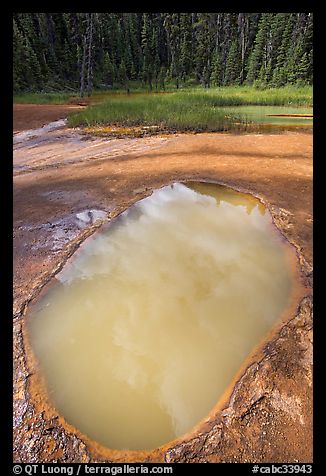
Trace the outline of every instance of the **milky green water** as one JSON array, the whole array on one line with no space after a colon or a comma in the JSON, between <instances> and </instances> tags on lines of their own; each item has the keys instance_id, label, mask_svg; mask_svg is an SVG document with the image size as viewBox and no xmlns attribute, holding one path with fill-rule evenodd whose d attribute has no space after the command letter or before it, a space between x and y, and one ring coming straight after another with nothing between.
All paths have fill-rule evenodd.
<instances>
[{"instance_id":1,"label":"milky green water","mask_svg":"<svg viewBox=\"0 0 326 476\"><path fill-rule=\"evenodd\" d=\"M298 107L278 106L230 106L225 109L235 114L239 114L242 119L246 119L247 121L251 121L256 124L279 126L301 126L312 127L314 118L310 117L296 116L299 115L313 115L313 108ZM286 114L283 117L282 114Z\"/></svg>"},{"instance_id":2,"label":"milky green water","mask_svg":"<svg viewBox=\"0 0 326 476\"><path fill-rule=\"evenodd\" d=\"M154 448L184 434L209 414L252 349L269 330L288 304L292 283L284 242L272 224L270 215L259 201L249 196L213 184L193 183L188 186L176 184L158 190L129 209L108 227L87 240L56 277L56 284L48 289L32 308L28 322L29 339L45 380L51 401L59 412L72 424L89 437L110 448L136 450Z\"/></svg>"}]
</instances>

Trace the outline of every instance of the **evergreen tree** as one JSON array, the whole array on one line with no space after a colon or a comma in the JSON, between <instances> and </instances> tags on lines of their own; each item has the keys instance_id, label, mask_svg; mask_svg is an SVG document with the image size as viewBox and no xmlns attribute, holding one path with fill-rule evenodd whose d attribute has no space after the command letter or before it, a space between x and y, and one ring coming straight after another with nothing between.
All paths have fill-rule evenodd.
<instances>
[{"instance_id":1,"label":"evergreen tree","mask_svg":"<svg viewBox=\"0 0 326 476\"><path fill-rule=\"evenodd\" d=\"M160 88L165 89L166 72L166 69L163 65L160 69L159 78L159 82Z\"/></svg>"},{"instance_id":2,"label":"evergreen tree","mask_svg":"<svg viewBox=\"0 0 326 476\"><path fill-rule=\"evenodd\" d=\"M167 34L168 42L168 46L170 54L171 61L170 66L171 77L176 80L176 87L179 88L180 70L180 45L179 41L180 31L179 13L174 13L172 14L165 14L164 26L166 30Z\"/></svg>"},{"instance_id":3,"label":"evergreen tree","mask_svg":"<svg viewBox=\"0 0 326 476\"><path fill-rule=\"evenodd\" d=\"M236 39L232 41L232 43L229 52L226 64L225 72L224 85L236 84L240 84L240 80L241 62L239 61L239 57L240 53L238 43Z\"/></svg>"},{"instance_id":4,"label":"evergreen tree","mask_svg":"<svg viewBox=\"0 0 326 476\"><path fill-rule=\"evenodd\" d=\"M141 71L142 59L142 52L140 43L138 37L138 21L137 14L131 12L128 16L128 24L129 32L130 44L132 59L131 78L136 80Z\"/></svg>"},{"instance_id":5,"label":"evergreen tree","mask_svg":"<svg viewBox=\"0 0 326 476\"><path fill-rule=\"evenodd\" d=\"M310 63L310 59L306 51L302 56L300 61L297 67L296 76L297 81L301 81L299 82L302 83L308 82L309 78Z\"/></svg>"},{"instance_id":6,"label":"evergreen tree","mask_svg":"<svg viewBox=\"0 0 326 476\"><path fill-rule=\"evenodd\" d=\"M287 70L286 63L288 55L291 45L291 41L293 29L293 14L289 14L284 21L284 26L281 43L277 51L276 64L273 72L272 81L272 86L282 86L286 84L287 80Z\"/></svg>"},{"instance_id":7,"label":"evergreen tree","mask_svg":"<svg viewBox=\"0 0 326 476\"><path fill-rule=\"evenodd\" d=\"M221 84L221 74L222 72L221 57L216 47L213 57L212 66L212 72L211 79L214 86L220 86Z\"/></svg>"},{"instance_id":8,"label":"evergreen tree","mask_svg":"<svg viewBox=\"0 0 326 476\"><path fill-rule=\"evenodd\" d=\"M103 68L103 76L102 76L104 84L113 87L113 85L115 78L115 74L113 65L110 59L109 53L107 51L104 53Z\"/></svg>"},{"instance_id":9,"label":"evergreen tree","mask_svg":"<svg viewBox=\"0 0 326 476\"><path fill-rule=\"evenodd\" d=\"M192 33L191 14L185 13L180 13L180 34L181 38L180 51L180 71L181 79L185 82L186 78L190 75L192 67Z\"/></svg>"},{"instance_id":10,"label":"evergreen tree","mask_svg":"<svg viewBox=\"0 0 326 476\"><path fill-rule=\"evenodd\" d=\"M200 13L197 16L197 20L194 26L196 42L195 43L195 63L194 67L197 80L201 82L204 87L209 87L210 83L211 66L213 50L214 50L214 36L215 19L213 15L214 14Z\"/></svg>"},{"instance_id":11,"label":"evergreen tree","mask_svg":"<svg viewBox=\"0 0 326 476\"><path fill-rule=\"evenodd\" d=\"M126 66L124 60L122 60L119 67L118 74L118 78L119 82L123 85L125 89L129 92L128 78Z\"/></svg>"},{"instance_id":12,"label":"evergreen tree","mask_svg":"<svg viewBox=\"0 0 326 476\"><path fill-rule=\"evenodd\" d=\"M85 30L83 36L83 48L80 77L81 75L80 86L80 95L82 98L86 90L88 96L90 95L92 90L93 84L93 53L94 47L93 40L94 30L93 32L94 22L94 13L86 13L84 22Z\"/></svg>"},{"instance_id":13,"label":"evergreen tree","mask_svg":"<svg viewBox=\"0 0 326 476\"><path fill-rule=\"evenodd\" d=\"M188 79L204 86L227 84L258 83L277 87L290 83L311 84L313 73L313 13L87 13L46 13L13 13L13 77L14 91L77 89L89 94L93 86L112 85L117 79L125 85L124 68L128 80L141 80L150 87L165 87L165 81L173 81L177 87Z\"/></svg>"},{"instance_id":14,"label":"evergreen tree","mask_svg":"<svg viewBox=\"0 0 326 476\"><path fill-rule=\"evenodd\" d=\"M157 90L158 84L158 79L160 71L160 61L158 43L158 33L157 29L153 23L152 35L151 48L153 61L152 66L152 73L153 79L155 83L155 87Z\"/></svg>"},{"instance_id":15,"label":"evergreen tree","mask_svg":"<svg viewBox=\"0 0 326 476\"><path fill-rule=\"evenodd\" d=\"M152 90L152 76L153 72L152 65L153 60L151 52L150 41L151 41L150 34L151 27L150 22L149 14L145 13L143 15L143 25L141 35L141 42L143 54L143 58L142 79L146 85L147 82Z\"/></svg>"},{"instance_id":16,"label":"evergreen tree","mask_svg":"<svg viewBox=\"0 0 326 476\"><path fill-rule=\"evenodd\" d=\"M250 56L249 61L247 79L247 83L253 83L255 79L257 79L260 72L261 76L261 69L267 68L267 39L269 27L270 19L270 14L264 12L259 23L258 32L254 43L254 47Z\"/></svg>"},{"instance_id":17,"label":"evergreen tree","mask_svg":"<svg viewBox=\"0 0 326 476\"><path fill-rule=\"evenodd\" d=\"M27 88L28 86L25 81L24 74L24 39L22 34L19 30L16 23L15 18L13 21L13 48L14 52L13 63L13 89L15 93L16 93Z\"/></svg>"}]
</instances>

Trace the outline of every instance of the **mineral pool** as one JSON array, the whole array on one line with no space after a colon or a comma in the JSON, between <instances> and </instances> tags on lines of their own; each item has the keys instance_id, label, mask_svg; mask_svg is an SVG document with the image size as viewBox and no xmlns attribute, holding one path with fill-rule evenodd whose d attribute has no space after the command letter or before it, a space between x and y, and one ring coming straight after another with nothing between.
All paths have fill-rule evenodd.
<instances>
[{"instance_id":1,"label":"mineral pool","mask_svg":"<svg viewBox=\"0 0 326 476\"><path fill-rule=\"evenodd\" d=\"M176 183L154 191L152 195L136 203L85 241L56 276L54 282L32 307L28 322L28 337L46 385L50 400L60 414L71 424L91 439L111 449L141 450L152 449L183 435L205 420L229 385L248 355L270 330L288 305L293 286L293 279L288 258L289 246L274 225L270 214L258 199L219 185L192 182L187 184Z\"/></svg>"}]
</instances>

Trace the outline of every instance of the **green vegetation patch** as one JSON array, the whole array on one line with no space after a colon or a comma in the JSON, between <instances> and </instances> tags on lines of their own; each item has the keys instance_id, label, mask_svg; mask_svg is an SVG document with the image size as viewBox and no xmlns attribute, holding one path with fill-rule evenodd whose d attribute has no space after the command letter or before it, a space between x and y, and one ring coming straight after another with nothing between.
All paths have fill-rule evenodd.
<instances>
[{"instance_id":1,"label":"green vegetation patch","mask_svg":"<svg viewBox=\"0 0 326 476\"><path fill-rule=\"evenodd\" d=\"M231 87L203 90L196 89L188 90L181 90L177 92L166 94L120 94L115 95L111 92L107 99L102 95L103 102L91 106L84 110L70 115L68 120L69 126L74 127L79 126L114 125L126 127L135 126L157 126L162 130L168 130L185 131L189 130L202 131L222 131L244 127L250 122L246 114L230 109L230 106L251 105L303 106L311 105L312 99L312 92L311 87L297 88L289 87L278 89L258 90L251 87Z\"/></svg>"},{"instance_id":2,"label":"green vegetation patch","mask_svg":"<svg viewBox=\"0 0 326 476\"><path fill-rule=\"evenodd\" d=\"M75 94L64 92L59 92L57 93L24 93L18 94L13 96L14 103L27 104L66 104L78 98L77 94Z\"/></svg>"},{"instance_id":3,"label":"green vegetation patch","mask_svg":"<svg viewBox=\"0 0 326 476\"><path fill-rule=\"evenodd\" d=\"M233 106L250 105L273 106L312 106L312 86L307 86L299 87L289 86L278 88L272 88L258 89L254 87L246 86L232 86L230 87L210 88L203 91L198 89L186 90L180 91L184 94L186 94L187 100L198 102L202 101L215 106Z\"/></svg>"},{"instance_id":4,"label":"green vegetation patch","mask_svg":"<svg viewBox=\"0 0 326 476\"><path fill-rule=\"evenodd\" d=\"M166 95L123 96L114 97L99 104L91 106L85 110L69 116L68 122L69 126L85 126L109 124L113 124L123 126L151 126L156 125L162 130L176 130L217 131L228 130L231 124L242 120L239 116L234 115L229 111L227 112L216 106L209 100L209 96L205 99L205 94L189 94L173 93Z\"/></svg>"}]
</instances>

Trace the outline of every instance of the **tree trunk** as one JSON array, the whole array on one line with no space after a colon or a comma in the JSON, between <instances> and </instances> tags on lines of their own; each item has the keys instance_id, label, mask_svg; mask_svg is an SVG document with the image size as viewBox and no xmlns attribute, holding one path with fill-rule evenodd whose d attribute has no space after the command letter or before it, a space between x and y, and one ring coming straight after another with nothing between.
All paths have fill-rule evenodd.
<instances>
[{"instance_id":1,"label":"tree trunk","mask_svg":"<svg viewBox=\"0 0 326 476\"><path fill-rule=\"evenodd\" d=\"M240 32L240 37L241 57L241 63L240 78L240 82L242 83L244 79L244 72L245 44L245 14L243 13L239 13L238 20Z\"/></svg>"},{"instance_id":2,"label":"tree trunk","mask_svg":"<svg viewBox=\"0 0 326 476\"><path fill-rule=\"evenodd\" d=\"M84 96L85 88L85 72L86 54L86 35L84 35L83 40L83 53L81 69L80 82L80 97L82 97Z\"/></svg>"},{"instance_id":3,"label":"tree trunk","mask_svg":"<svg viewBox=\"0 0 326 476\"><path fill-rule=\"evenodd\" d=\"M86 31L83 37L83 52L81 69L80 84L80 96L83 97L86 89L87 95L90 96L92 89L92 58L93 36L93 13L87 13L86 16L87 25L86 26Z\"/></svg>"},{"instance_id":4,"label":"tree trunk","mask_svg":"<svg viewBox=\"0 0 326 476\"><path fill-rule=\"evenodd\" d=\"M89 12L88 23L88 49L87 76L87 92L88 96L90 96L92 89L92 59L93 27L93 14Z\"/></svg>"}]
</instances>

